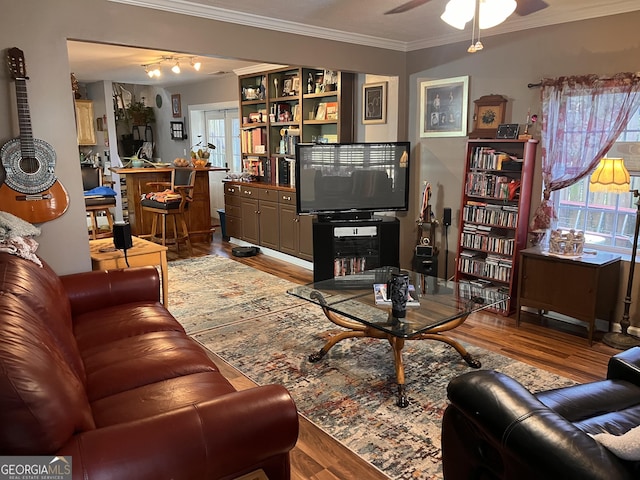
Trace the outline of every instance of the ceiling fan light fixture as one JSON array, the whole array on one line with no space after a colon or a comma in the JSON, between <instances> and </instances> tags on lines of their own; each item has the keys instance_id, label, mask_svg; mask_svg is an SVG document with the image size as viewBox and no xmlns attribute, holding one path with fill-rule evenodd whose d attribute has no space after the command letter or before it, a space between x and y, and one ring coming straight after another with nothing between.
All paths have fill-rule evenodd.
<instances>
[{"instance_id":1,"label":"ceiling fan light fixture","mask_svg":"<svg viewBox=\"0 0 640 480\"><path fill-rule=\"evenodd\" d=\"M498 25L505 21L515 10L517 6L516 0L480 0L479 29L487 29Z\"/></svg>"},{"instance_id":2,"label":"ceiling fan light fixture","mask_svg":"<svg viewBox=\"0 0 640 480\"><path fill-rule=\"evenodd\" d=\"M441 17L443 21L451 26L460 30L464 30L466 23L470 21L474 16L475 4L474 0L449 0Z\"/></svg>"},{"instance_id":3,"label":"ceiling fan light fixture","mask_svg":"<svg viewBox=\"0 0 640 480\"><path fill-rule=\"evenodd\" d=\"M517 4L515 0L479 0L479 29L486 29L491 28L503 22L515 11ZM441 17L444 22L457 29L464 30L466 23L470 21L474 18L476 5L475 0L449 0Z\"/></svg>"},{"instance_id":4,"label":"ceiling fan light fixture","mask_svg":"<svg viewBox=\"0 0 640 480\"><path fill-rule=\"evenodd\" d=\"M179 63L179 61L176 61L175 65L171 68L172 72L176 74L179 74L181 71Z\"/></svg>"},{"instance_id":5,"label":"ceiling fan light fixture","mask_svg":"<svg viewBox=\"0 0 640 480\"><path fill-rule=\"evenodd\" d=\"M191 62L190 60L191 65L196 71L200 71L201 67L201 63L200 61L195 59L196 58L191 58Z\"/></svg>"}]
</instances>

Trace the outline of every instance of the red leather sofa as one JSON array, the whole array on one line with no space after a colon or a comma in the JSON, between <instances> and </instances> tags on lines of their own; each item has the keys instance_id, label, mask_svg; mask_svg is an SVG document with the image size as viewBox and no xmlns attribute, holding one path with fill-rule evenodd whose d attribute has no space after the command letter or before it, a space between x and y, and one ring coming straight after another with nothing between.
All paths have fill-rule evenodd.
<instances>
[{"instance_id":1,"label":"red leather sofa","mask_svg":"<svg viewBox=\"0 0 640 480\"><path fill-rule=\"evenodd\" d=\"M293 400L282 386L270 385L237 392L223 376L204 350L188 336L173 316L159 303L159 275L154 267L83 273L59 277L49 268L7 253L0 253L0 455L59 455L72 457L73 479L233 479L262 469L270 480L290 478L289 453L298 437L298 416Z\"/></svg>"}]
</instances>

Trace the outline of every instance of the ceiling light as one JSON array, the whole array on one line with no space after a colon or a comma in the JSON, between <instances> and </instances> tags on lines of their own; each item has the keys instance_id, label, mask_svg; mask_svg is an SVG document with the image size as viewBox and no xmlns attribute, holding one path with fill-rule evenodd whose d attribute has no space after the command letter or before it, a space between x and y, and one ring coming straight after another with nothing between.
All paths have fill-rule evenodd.
<instances>
[{"instance_id":1,"label":"ceiling light","mask_svg":"<svg viewBox=\"0 0 640 480\"><path fill-rule=\"evenodd\" d=\"M171 68L172 72L176 73L174 74L179 74L181 70L180 68L179 61L176 61L175 65Z\"/></svg>"},{"instance_id":2,"label":"ceiling light","mask_svg":"<svg viewBox=\"0 0 640 480\"><path fill-rule=\"evenodd\" d=\"M199 71L201 67L201 62L195 59L196 58L191 58L191 60L190 62L193 67L196 71Z\"/></svg>"},{"instance_id":3,"label":"ceiling light","mask_svg":"<svg viewBox=\"0 0 640 480\"><path fill-rule=\"evenodd\" d=\"M514 12L517 5L515 0L478 0L479 4L479 29L486 29L491 28L503 22ZM476 0L449 0L443 13L441 19L453 27L462 30L464 29L467 22L471 21L474 17L476 6Z\"/></svg>"}]
</instances>

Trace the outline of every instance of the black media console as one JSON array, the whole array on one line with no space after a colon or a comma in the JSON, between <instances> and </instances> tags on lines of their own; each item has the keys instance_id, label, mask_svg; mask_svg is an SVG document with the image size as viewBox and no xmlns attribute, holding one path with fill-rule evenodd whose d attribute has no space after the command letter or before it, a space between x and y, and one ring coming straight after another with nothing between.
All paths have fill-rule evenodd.
<instances>
[{"instance_id":1,"label":"black media console","mask_svg":"<svg viewBox=\"0 0 640 480\"><path fill-rule=\"evenodd\" d=\"M381 216L360 220L336 220L326 221L314 220L313 227L313 250L314 282L336 278L346 275L382 266L392 266L399 267L399 220L394 217Z\"/></svg>"}]
</instances>

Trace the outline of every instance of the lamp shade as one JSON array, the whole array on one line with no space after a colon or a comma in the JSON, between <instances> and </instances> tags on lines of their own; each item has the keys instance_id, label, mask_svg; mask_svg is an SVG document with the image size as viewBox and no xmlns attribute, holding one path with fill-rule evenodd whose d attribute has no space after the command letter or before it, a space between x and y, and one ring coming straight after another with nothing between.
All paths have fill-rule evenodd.
<instances>
[{"instance_id":1,"label":"lamp shade","mask_svg":"<svg viewBox=\"0 0 640 480\"><path fill-rule=\"evenodd\" d=\"M590 191L595 192L608 192L625 193L630 191L630 176L625 166L623 158L602 158L596 169L592 174L590 178Z\"/></svg>"}]
</instances>

